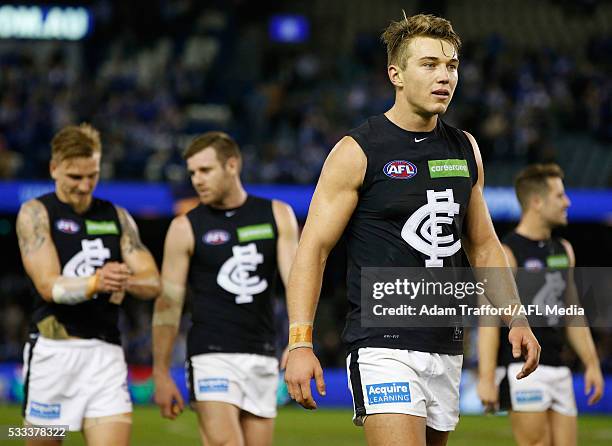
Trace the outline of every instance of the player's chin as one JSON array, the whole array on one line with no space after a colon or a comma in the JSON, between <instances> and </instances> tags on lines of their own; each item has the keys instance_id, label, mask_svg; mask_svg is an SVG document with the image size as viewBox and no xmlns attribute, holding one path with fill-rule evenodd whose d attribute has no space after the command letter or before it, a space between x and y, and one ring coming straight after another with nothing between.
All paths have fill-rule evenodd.
<instances>
[{"instance_id":1,"label":"player's chin","mask_svg":"<svg viewBox=\"0 0 612 446\"><path fill-rule=\"evenodd\" d=\"M71 195L71 199L72 203L77 205L85 203L90 198L91 194L92 193L87 194L83 193L75 193Z\"/></svg>"},{"instance_id":2,"label":"player's chin","mask_svg":"<svg viewBox=\"0 0 612 446\"><path fill-rule=\"evenodd\" d=\"M430 113L435 114L444 114L447 110L449 102L445 103L441 102L439 103L433 104L430 108Z\"/></svg>"},{"instance_id":3,"label":"player's chin","mask_svg":"<svg viewBox=\"0 0 612 446\"><path fill-rule=\"evenodd\" d=\"M207 191L208 192L202 192L198 194L200 200L203 204L208 205L214 202L214 195Z\"/></svg>"}]
</instances>

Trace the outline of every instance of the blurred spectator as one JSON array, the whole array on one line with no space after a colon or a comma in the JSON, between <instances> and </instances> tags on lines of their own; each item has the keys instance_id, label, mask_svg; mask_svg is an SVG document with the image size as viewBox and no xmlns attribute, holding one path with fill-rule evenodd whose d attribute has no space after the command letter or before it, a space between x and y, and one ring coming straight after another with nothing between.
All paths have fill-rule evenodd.
<instances>
[{"instance_id":1,"label":"blurred spectator","mask_svg":"<svg viewBox=\"0 0 612 446\"><path fill-rule=\"evenodd\" d=\"M336 57L312 45L284 47L267 42L265 18L237 18L237 5L218 3L216 9L204 8L196 2L161 2L160 15L150 12L132 29L133 12L102 2L94 9L102 18L92 39L81 46L56 44L39 47L19 42L0 48L0 129L1 177L44 178L47 174L47 147L50 134L70 122L91 121L102 130L105 151L102 175L106 178L184 183L186 176L173 166L181 165L180 148L190 136L216 127L231 132L243 146L251 145L249 165L258 166L244 172L246 182L310 183L315 181L330 146L346 129L359 124L366 116L384 111L392 100L392 90L387 79L376 33L355 33L353 52ZM464 43L461 59L461 84L457 91L454 111L446 118L454 124L474 131L486 162L493 162L488 178L495 183L495 161L519 164L560 158L555 142L566 132L598 136L603 142L612 140L612 105L611 82L605 75L611 37L591 37L584 48L576 48L572 55L559 53L545 46L524 50L497 33ZM556 1L560 8L590 15L596 3L585 0L580 3ZM93 61L82 51L93 52L99 57Z\"/></svg>"}]
</instances>

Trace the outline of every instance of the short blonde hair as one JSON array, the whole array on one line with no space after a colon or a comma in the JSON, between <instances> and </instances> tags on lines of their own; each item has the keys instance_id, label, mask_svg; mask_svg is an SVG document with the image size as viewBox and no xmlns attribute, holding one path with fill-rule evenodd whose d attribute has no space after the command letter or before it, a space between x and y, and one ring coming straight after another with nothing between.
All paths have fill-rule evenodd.
<instances>
[{"instance_id":1,"label":"short blonde hair","mask_svg":"<svg viewBox=\"0 0 612 446\"><path fill-rule=\"evenodd\" d=\"M461 45L461 41L458 35L455 33L449 20L429 14L429 15L420 14L408 17L404 14L404 19L397 21L392 21L380 37L387 47L388 65L398 65L401 69L405 68L405 57L403 57L411 40L417 37L429 37L444 40L452 44L458 54Z\"/></svg>"},{"instance_id":2,"label":"short blonde hair","mask_svg":"<svg viewBox=\"0 0 612 446\"><path fill-rule=\"evenodd\" d=\"M58 163L69 158L80 157L90 157L97 153L101 153L102 148L99 131L87 123L83 123L79 125L70 125L63 128L55 134L51 142L52 154L52 159Z\"/></svg>"}]
</instances>

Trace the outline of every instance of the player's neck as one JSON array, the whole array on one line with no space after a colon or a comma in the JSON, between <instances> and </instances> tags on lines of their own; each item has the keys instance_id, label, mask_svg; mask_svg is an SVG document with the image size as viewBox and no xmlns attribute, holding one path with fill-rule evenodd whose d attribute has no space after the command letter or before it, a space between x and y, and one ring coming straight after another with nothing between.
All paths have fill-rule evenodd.
<instances>
[{"instance_id":1,"label":"player's neck","mask_svg":"<svg viewBox=\"0 0 612 446\"><path fill-rule=\"evenodd\" d=\"M415 132L429 132L434 130L436 126L438 117L438 114L428 115L424 115L420 114L406 106L402 106L396 101L392 108L385 113L385 115L392 123L405 130Z\"/></svg>"},{"instance_id":2,"label":"player's neck","mask_svg":"<svg viewBox=\"0 0 612 446\"><path fill-rule=\"evenodd\" d=\"M242 185L240 181L238 181L219 202L210 205L217 209L235 209L241 207L245 203L247 198L247 194Z\"/></svg>"},{"instance_id":3,"label":"player's neck","mask_svg":"<svg viewBox=\"0 0 612 446\"><path fill-rule=\"evenodd\" d=\"M56 190L56 195L59 201L69 206L73 209L75 213L79 214L83 214L88 210L91 205L93 197L88 195L87 199L81 202L73 203L64 195L58 190Z\"/></svg>"},{"instance_id":4,"label":"player's neck","mask_svg":"<svg viewBox=\"0 0 612 446\"><path fill-rule=\"evenodd\" d=\"M538 241L551 239L552 228L544 222L541 219L531 215L524 215L521 219L515 230L518 234L529 239Z\"/></svg>"}]
</instances>

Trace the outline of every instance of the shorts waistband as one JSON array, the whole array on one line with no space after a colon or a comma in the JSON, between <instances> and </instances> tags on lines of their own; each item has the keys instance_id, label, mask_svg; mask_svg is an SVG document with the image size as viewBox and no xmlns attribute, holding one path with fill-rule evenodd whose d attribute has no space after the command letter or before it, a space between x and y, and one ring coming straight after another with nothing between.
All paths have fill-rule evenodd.
<instances>
[{"instance_id":1,"label":"shorts waistband","mask_svg":"<svg viewBox=\"0 0 612 446\"><path fill-rule=\"evenodd\" d=\"M46 338L42 336L39 336L36 341L36 345L42 345L50 347L61 348L89 348L101 346L110 346L114 347L121 348L120 346L97 339L94 338L90 339L70 339L58 340Z\"/></svg>"}]
</instances>

